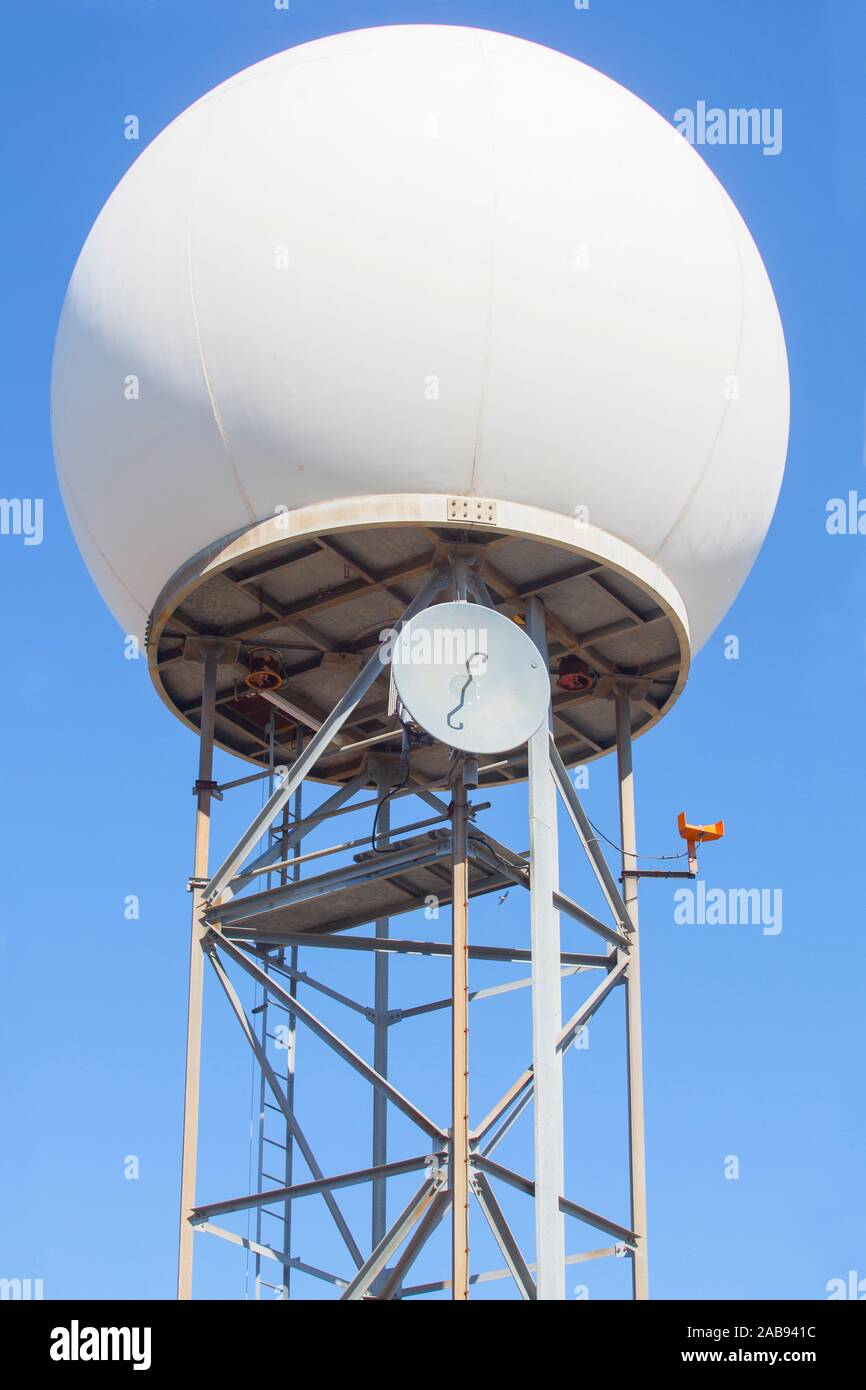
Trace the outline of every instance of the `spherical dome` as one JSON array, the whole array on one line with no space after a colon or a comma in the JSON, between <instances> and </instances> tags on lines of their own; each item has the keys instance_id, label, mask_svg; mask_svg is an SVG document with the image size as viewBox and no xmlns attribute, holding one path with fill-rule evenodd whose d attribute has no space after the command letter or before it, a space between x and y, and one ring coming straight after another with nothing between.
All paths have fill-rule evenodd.
<instances>
[{"instance_id":1,"label":"spherical dome","mask_svg":"<svg viewBox=\"0 0 866 1390\"><path fill-rule=\"evenodd\" d=\"M570 57L512 37L460 27L400 26L353 32L302 45L251 67L193 104L144 151L104 207L78 261L63 309L54 363L52 408L57 466L71 523L93 578L126 631L139 633L162 586L194 553L279 511L344 497L422 493L478 495L588 519L655 562L683 596L693 650L708 636L734 598L763 541L780 485L787 439L787 364L778 311L759 254L736 208L698 155L664 119L619 85Z\"/></svg>"}]
</instances>

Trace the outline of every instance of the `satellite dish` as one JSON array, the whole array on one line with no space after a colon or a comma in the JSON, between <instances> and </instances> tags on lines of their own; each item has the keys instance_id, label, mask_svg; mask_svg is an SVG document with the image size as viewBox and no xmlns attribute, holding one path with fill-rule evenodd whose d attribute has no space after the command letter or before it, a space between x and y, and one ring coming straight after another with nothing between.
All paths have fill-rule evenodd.
<instances>
[{"instance_id":1,"label":"satellite dish","mask_svg":"<svg viewBox=\"0 0 866 1390\"><path fill-rule=\"evenodd\" d=\"M546 719L550 701L550 683L546 663L533 642L513 621L484 605L459 602L434 605L415 616L403 627L391 653L394 679L401 702L413 720L440 742L469 754L503 753L526 743Z\"/></svg>"}]
</instances>

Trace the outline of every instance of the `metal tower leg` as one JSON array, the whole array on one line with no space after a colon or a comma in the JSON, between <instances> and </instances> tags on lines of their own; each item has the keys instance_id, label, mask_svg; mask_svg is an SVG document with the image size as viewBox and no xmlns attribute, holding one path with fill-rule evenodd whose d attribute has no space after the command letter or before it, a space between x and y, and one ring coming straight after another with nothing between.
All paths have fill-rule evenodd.
<instances>
[{"instance_id":1,"label":"metal tower leg","mask_svg":"<svg viewBox=\"0 0 866 1390\"><path fill-rule=\"evenodd\" d=\"M469 1296L469 1133L468 1110L468 872L467 849L467 805L462 766L458 766L453 789L452 833L452 1115L450 1158L450 1181L452 1200L452 1299L465 1301Z\"/></svg>"},{"instance_id":2,"label":"metal tower leg","mask_svg":"<svg viewBox=\"0 0 866 1390\"><path fill-rule=\"evenodd\" d=\"M259 1069L259 1077L257 1122L257 1190L264 1188L265 1155L265 1130L267 1095L267 1085L264 1071ZM259 1014L259 1041L263 1052L267 1053L268 1039L268 1018L270 1007L269 995L263 991L261 1003L253 1012ZM262 1256L257 1252L254 1264L254 1297L258 1300L261 1296ZM255 1211L255 1242L261 1244L264 1232L263 1227L264 1208L260 1206Z\"/></svg>"},{"instance_id":3,"label":"metal tower leg","mask_svg":"<svg viewBox=\"0 0 866 1390\"><path fill-rule=\"evenodd\" d=\"M546 724L528 746L530 851L517 853L468 822L488 802L469 807L466 792L479 782L471 761L454 754L446 781L452 804L433 794L442 784L414 776L394 794L423 799L436 815L394 827L384 809L374 837L390 841L375 854L368 834L298 857L297 850L309 829L349 810L373 809L394 780L395 755L375 755L304 820L299 790L321 751L378 675L371 663L305 744L299 733L293 767L206 886L217 646L209 645L204 683L193 911L178 1296L191 1297L193 1228L244 1247L281 1268L286 1292L291 1270L341 1288L343 1300L408 1298L450 1289L453 1300L468 1300L470 1284L468 1207L472 1191L505 1260L506 1270L475 1272L474 1279L512 1277L522 1299L565 1299L564 1215L613 1237L618 1244L570 1255L568 1262L632 1254L634 1295L648 1297L634 798L628 690L616 688L617 737L624 892L619 889ZM195 1173L202 993L202 945L273 1097L286 1130L285 1157L285 1183L260 1161L257 1191L195 1207ZM563 1055L619 982L626 987L631 1226L571 1201L564 1191ZM294 1043L303 1027L374 1089L372 1166L327 1176L294 1112ZM532 1000L532 1058L476 1128L469 1130L468 1083L468 958L531 963L531 976L474 992L475 1001L525 987ZM448 1009L453 1051L449 1127L431 1117L388 1079L389 1022ZM468 895L496 892L505 884L530 893L530 947L468 943ZM392 953L451 958L451 995L391 1013L386 962ZM610 925L559 890L557 815L560 796L609 910ZM291 1235L293 1203L309 1197L322 1201L345 1246L342 1269L323 1269L294 1253ZM298 967L298 945L326 960L331 950L371 952L376 962L373 1009ZM261 1039L226 971L232 964L265 991L269 1008L287 1013L292 1044L285 1077L278 1076L267 1055L267 1013ZM450 943L390 935L389 917L420 911L429 900L430 881L450 877L452 930ZM375 1025L372 1066L309 1007L318 992ZM532 1101L534 1116L534 1180L493 1161L489 1155ZM535 1199L536 1264L528 1263L504 1216L495 1190L501 1182ZM406 1277L451 1205L451 1278L411 1285ZM385 1100L433 1142L433 1151L388 1162ZM372 1184L370 1255L357 1244L335 1194L360 1183ZM281 1207L285 1239L271 1244L258 1229L253 1242L214 1219L255 1208L276 1216ZM561 975L579 970L602 971L600 982L562 1027ZM560 912L603 939L607 954L560 950ZM390 1226L385 1199L391 1180L423 1169L426 1180ZM534 597L527 606L528 631L547 664L544 605ZM366 901L380 913L373 938L347 930L370 922L349 894L377 885ZM459 555L453 567L458 598L466 599L467 564ZM417 612L443 585L439 572L409 607ZM373 780L379 794L351 809L347 803ZM310 1170L310 1181L293 1180L294 1150ZM321 858L363 850L322 873ZM277 842L258 854L255 845L267 831ZM450 820L451 837L429 828ZM301 874L301 861L316 863L311 875ZM287 820L289 797L294 797L294 824ZM245 894L256 878L266 883Z\"/></svg>"},{"instance_id":4,"label":"metal tower leg","mask_svg":"<svg viewBox=\"0 0 866 1390\"><path fill-rule=\"evenodd\" d=\"M202 923L203 889L207 879L210 826L214 737L214 716L217 669L221 645L209 645L204 658L198 779L196 786L197 800L193 876L185 1079L177 1297L182 1300L191 1299L194 1231L190 1219L195 1203L198 1131L204 961L202 941L207 929Z\"/></svg>"},{"instance_id":5,"label":"metal tower leg","mask_svg":"<svg viewBox=\"0 0 866 1390\"><path fill-rule=\"evenodd\" d=\"M529 742L529 779L533 1065L535 1096L534 1110L537 1294L539 1300L565 1300L565 1262L564 1222L559 1203L564 1191L563 1083L561 1056L556 1046L561 1027L561 979L559 914L554 907L554 895L558 890L557 796L551 772L548 728L545 722ZM546 663L547 649L544 607L536 597L527 603L527 629Z\"/></svg>"},{"instance_id":6,"label":"metal tower leg","mask_svg":"<svg viewBox=\"0 0 866 1390\"><path fill-rule=\"evenodd\" d=\"M267 1086L264 1070L259 1071L259 1093L257 1131L257 1191L265 1186L265 1161L267 1137L266 1131L267 1109ZM258 1012L260 1028L259 1038L262 1051L267 1054L269 1036L269 1017L271 1006L270 996L263 990L261 1003L254 1012ZM272 795L274 788L274 751L275 721L273 711L267 725L268 751L268 796ZM262 1255L256 1252L254 1265L255 1283L255 1299L261 1299L262 1281ZM260 1246L263 1239L265 1209L259 1205L255 1215L255 1242ZM268 874L266 882L271 885L271 876ZM288 1248L283 1240L281 1248ZM267 839L270 848L270 830ZM266 962L265 969L270 969Z\"/></svg>"},{"instance_id":7,"label":"metal tower leg","mask_svg":"<svg viewBox=\"0 0 866 1390\"><path fill-rule=\"evenodd\" d=\"M293 1011L288 1017L288 1043L286 1061L286 1097L289 1108L294 1113L297 1058L297 1020ZM290 1126L286 1123L284 1131L285 1139L285 1184L289 1188L293 1183L294 1160L294 1137ZM285 1253L290 1257L292 1252L292 1202L286 1199L284 1206ZM289 848L289 806L283 808L280 858L286 860ZM291 812L296 826L300 825L302 818L302 789L300 785L294 795ZM290 966L294 983L294 993L298 993L300 986L295 974L299 967L299 948L295 944L290 951ZM286 1289L286 1298L290 1296L291 1266L288 1262L283 1265L283 1282ZM298 757L303 750L303 734L299 728L296 734L295 751ZM300 864L294 864L291 870L291 879L296 882L301 876ZM284 867L280 874L280 881L284 886L289 880L288 868ZM302 849L302 839L298 836L295 841L295 856L300 856ZM279 954L281 962L286 956L282 949Z\"/></svg>"},{"instance_id":8,"label":"metal tower leg","mask_svg":"<svg viewBox=\"0 0 866 1390\"><path fill-rule=\"evenodd\" d=\"M645 1142L638 907L638 879L633 872L636 868L636 827L629 691L619 689L616 694L617 754L624 899L632 924L631 945L625 975L627 1035L631 1226L637 1237L633 1258L633 1295L636 1300L649 1299L647 1234Z\"/></svg>"},{"instance_id":9,"label":"metal tower leg","mask_svg":"<svg viewBox=\"0 0 866 1390\"><path fill-rule=\"evenodd\" d=\"M388 1077L388 1056L389 958L386 951L378 951L374 957L374 1069L381 1076ZM387 1163L387 1097L382 1091L374 1089L372 1101L372 1165L376 1167ZM384 1238L387 1230L387 1181L381 1178L372 1181L372 1249L376 1248ZM375 765L377 797L385 798L392 785L389 766L379 761ZM385 845L390 827L390 801L384 800L378 813L377 842ZM389 918L382 918L375 921L375 936L387 940L389 933Z\"/></svg>"}]
</instances>

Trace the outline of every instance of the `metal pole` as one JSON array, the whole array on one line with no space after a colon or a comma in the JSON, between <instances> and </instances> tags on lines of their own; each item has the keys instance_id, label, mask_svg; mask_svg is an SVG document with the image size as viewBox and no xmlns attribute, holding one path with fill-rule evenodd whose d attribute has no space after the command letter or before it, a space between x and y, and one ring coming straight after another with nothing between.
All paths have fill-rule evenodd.
<instances>
[{"instance_id":1,"label":"metal pole","mask_svg":"<svg viewBox=\"0 0 866 1390\"><path fill-rule=\"evenodd\" d=\"M387 1077L388 1071L389 954L379 950L374 957L374 1068L380 1076ZM378 1088L373 1091L372 1132L372 1166L384 1165L387 1161L387 1096ZM385 1179L375 1179L372 1184L371 1203L372 1249L376 1249L384 1238L387 1230L387 1184ZM381 801L378 808L377 843L385 839L390 828L390 801L381 799L386 798L391 786L390 768L382 761L375 765L377 793ZM389 918L380 918L375 922L375 937L386 940L389 935Z\"/></svg>"},{"instance_id":2,"label":"metal pole","mask_svg":"<svg viewBox=\"0 0 866 1390\"><path fill-rule=\"evenodd\" d=\"M638 1300L649 1299L647 1239L645 1144L638 910L638 878L623 872L623 895L633 928L625 974L627 1042L631 1213L631 1226L637 1237L637 1243L633 1256L633 1297ZM621 843L623 871L636 868L636 826L629 690L616 689L616 721Z\"/></svg>"},{"instance_id":3,"label":"metal pole","mask_svg":"<svg viewBox=\"0 0 866 1390\"><path fill-rule=\"evenodd\" d=\"M295 1086L297 1059L297 1020L294 1013L288 1013L288 1043L286 1065L286 1097L290 1109L294 1114L295 1104ZM294 1161L294 1138L288 1122L285 1128L285 1182L287 1187L292 1186ZM292 1204L290 1198L284 1205L285 1251L290 1259L292 1244ZM280 853L283 860L287 858L289 846L289 805L283 808L281 846ZM295 826L300 825L302 818L302 784L299 784L293 799L292 810ZM291 1264L287 1261L283 1267L283 1278L287 1299L290 1294ZM299 951L296 943L290 949L290 968L297 972L299 964ZM298 757L303 749L303 732L299 727L296 732L295 752ZM292 880L297 881L300 877L300 864L294 864L291 870ZM280 870L280 883L285 885L288 880L287 868ZM299 835L295 841L296 857L301 854L302 840ZM295 979L295 994L300 991L300 983ZM279 952L279 959L284 962L285 950Z\"/></svg>"},{"instance_id":4,"label":"metal pole","mask_svg":"<svg viewBox=\"0 0 866 1390\"><path fill-rule=\"evenodd\" d=\"M260 1070L258 1091L259 1101L257 1116L257 1190L264 1188L264 1176L266 1100L266 1084L264 1072ZM269 996L263 990L259 1016L260 1030L260 1044L263 1050L267 1051L268 1030ZM261 1296L261 1282L262 1256L256 1252L254 1267L254 1297L257 1301ZM255 1219L255 1242L260 1245L263 1238L263 1213L261 1208L257 1208Z\"/></svg>"},{"instance_id":5,"label":"metal pole","mask_svg":"<svg viewBox=\"0 0 866 1390\"><path fill-rule=\"evenodd\" d=\"M450 1182L452 1198L452 1300L467 1300L469 1295L469 1173L468 1070L468 882L466 790L460 768L453 787L452 836L452 1118L450 1160Z\"/></svg>"},{"instance_id":6,"label":"metal pole","mask_svg":"<svg viewBox=\"0 0 866 1390\"><path fill-rule=\"evenodd\" d=\"M192 1297L192 1277L194 1229L189 1220L195 1205L200 1076L204 959L201 942L207 930L202 920L204 907L203 888L207 878L211 807L216 679L221 648L212 645L207 648L204 661L195 837L190 947L180 1212L177 1296L182 1301Z\"/></svg>"},{"instance_id":7,"label":"metal pole","mask_svg":"<svg viewBox=\"0 0 866 1390\"><path fill-rule=\"evenodd\" d=\"M535 1096L534 1117L537 1296L540 1301L565 1300L565 1261L564 1222L559 1203L564 1189L563 1084L561 1056L556 1047L561 1024L560 924L553 897L558 888L557 793L551 772L548 721L531 737L528 747L531 901L533 1071ZM543 604L535 597L527 603L527 628L546 665L547 661L546 625Z\"/></svg>"},{"instance_id":8,"label":"metal pole","mask_svg":"<svg viewBox=\"0 0 866 1390\"><path fill-rule=\"evenodd\" d=\"M266 1130L266 1082L264 1070L259 1069L259 1089L257 1161L257 1190L262 1190L264 1186ZM266 728L268 744L268 777L267 796L272 796L274 788L275 738L275 719L272 711ZM269 1025L270 996L263 990L260 1011L260 1043L263 1051L267 1053ZM262 1271L262 1255L257 1251L255 1257L255 1300L261 1299ZM256 1207L255 1243L261 1247L263 1237L263 1211L261 1207ZM285 1234L281 1248L287 1251L289 1247ZM267 885L271 887L271 874L267 878ZM268 848L270 845L270 833L268 833ZM265 969L270 969L266 962Z\"/></svg>"}]
</instances>

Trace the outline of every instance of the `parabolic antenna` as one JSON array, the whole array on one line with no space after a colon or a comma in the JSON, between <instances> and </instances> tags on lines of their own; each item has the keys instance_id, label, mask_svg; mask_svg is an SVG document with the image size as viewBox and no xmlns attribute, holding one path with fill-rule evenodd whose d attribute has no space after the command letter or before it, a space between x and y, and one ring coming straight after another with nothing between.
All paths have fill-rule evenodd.
<instances>
[{"instance_id":1,"label":"parabolic antenna","mask_svg":"<svg viewBox=\"0 0 866 1390\"><path fill-rule=\"evenodd\" d=\"M415 722L439 741L461 751L477 754L503 753L526 743L546 718L550 702L550 683L546 663L534 643L512 620L486 606L459 601L431 606L406 623L396 641L392 655L395 684L402 704Z\"/></svg>"}]
</instances>

